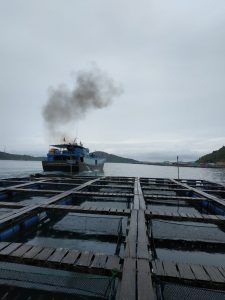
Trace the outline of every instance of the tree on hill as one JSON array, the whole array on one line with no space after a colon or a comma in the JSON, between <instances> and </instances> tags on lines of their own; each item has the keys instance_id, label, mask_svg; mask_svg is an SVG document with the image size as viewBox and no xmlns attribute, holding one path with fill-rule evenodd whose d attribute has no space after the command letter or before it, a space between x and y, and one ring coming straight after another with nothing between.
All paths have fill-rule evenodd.
<instances>
[{"instance_id":1,"label":"tree on hill","mask_svg":"<svg viewBox=\"0 0 225 300\"><path fill-rule=\"evenodd\" d=\"M127 163L136 164L140 162L138 161L133 159L127 158L126 158L112 154L107 153L102 151L96 151L92 153L101 158L105 158L106 160L106 162L113 163Z\"/></svg>"},{"instance_id":2,"label":"tree on hill","mask_svg":"<svg viewBox=\"0 0 225 300\"><path fill-rule=\"evenodd\" d=\"M40 161L44 159L43 157L35 157L28 155L24 155L14 154L3 152L0 151L0 160L16 160L33 161Z\"/></svg>"},{"instance_id":3,"label":"tree on hill","mask_svg":"<svg viewBox=\"0 0 225 300\"><path fill-rule=\"evenodd\" d=\"M224 146L218 150L214 151L211 153L203 156L199 158L198 163L210 163L225 162L225 146Z\"/></svg>"}]
</instances>

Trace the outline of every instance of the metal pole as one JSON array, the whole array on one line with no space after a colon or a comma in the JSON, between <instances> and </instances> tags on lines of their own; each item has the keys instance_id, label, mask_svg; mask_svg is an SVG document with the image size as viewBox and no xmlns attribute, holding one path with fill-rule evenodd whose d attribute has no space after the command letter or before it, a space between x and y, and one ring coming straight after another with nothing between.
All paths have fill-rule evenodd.
<instances>
[{"instance_id":1,"label":"metal pole","mask_svg":"<svg viewBox=\"0 0 225 300\"><path fill-rule=\"evenodd\" d=\"M73 168L72 163L72 156L70 156L70 172L72 177L72 166Z\"/></svg>"},{"instance_id":2,"label":"metal pole","mask_svg":"<svg viewBox=\"0 0 225 300\"><path fill-rule=\"evenodd\" d=\"M179 178L179 156L177 156L177 166L178 176L178 180Z\"/></svg>"}]
</instances>

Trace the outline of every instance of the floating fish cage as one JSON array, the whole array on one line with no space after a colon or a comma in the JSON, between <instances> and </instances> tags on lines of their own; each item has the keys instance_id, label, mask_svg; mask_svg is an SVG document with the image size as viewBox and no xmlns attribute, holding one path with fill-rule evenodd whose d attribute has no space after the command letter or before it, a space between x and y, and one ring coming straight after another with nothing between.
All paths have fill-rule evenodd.
<instances>
[{"instance_id":1,"label":"floating fish cage","mask_svg":"<svg viewBox=\"0 0 225 300\"><path fill-rule=\"evenodd\" d=\"M150 299L168 300L173 299L225 299L225 189L223 185L203 180L152 178L80 176L62 176L37 174L29 177L0 179L0 299L25 299L29 300L54 299L125 299L133 300Z\"/></svg>"}]
</instances>

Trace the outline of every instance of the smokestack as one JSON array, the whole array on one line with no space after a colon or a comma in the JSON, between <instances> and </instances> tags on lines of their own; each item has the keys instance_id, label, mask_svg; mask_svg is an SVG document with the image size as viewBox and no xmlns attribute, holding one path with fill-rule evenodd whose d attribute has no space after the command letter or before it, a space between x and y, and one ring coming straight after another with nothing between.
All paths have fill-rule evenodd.
<instances>
[{"instance_id":1,"label":"smokestack","mask_svg":"<svg viewBox=\"0 0 225 300\"><path fill-rule=\"evenodd\" d=\"M64 84L59 85L57 88L50 88L47 104L43 108L43 117L50 135L55 136L62 126L64 126L72 121L75 122L84 118L89 111L104 108L110 105L116 96L119 96L122 92L122 88L114 83L113 79L111 78L104 72L95 66L87 71L81 71L77 72L75 80L74 86L71 90Z\"/></svg>"}]
</instances>

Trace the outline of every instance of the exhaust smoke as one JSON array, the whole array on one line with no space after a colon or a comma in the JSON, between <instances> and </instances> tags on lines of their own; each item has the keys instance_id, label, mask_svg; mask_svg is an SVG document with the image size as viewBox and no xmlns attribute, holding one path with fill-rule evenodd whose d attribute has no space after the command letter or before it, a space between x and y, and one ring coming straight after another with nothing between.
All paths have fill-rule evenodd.
<instances>
[{"instance_id":1,"label":"exhaust smoke","mask_svg":"<svg viewBox=\"0 0 225 300\"><path fill-rule=\"evenodd\" d=\"M64 84L59 85L57 88L50 88L47 102L42 111L44 120L49 134L51 136L58 137L63 135L60 129L69 123L78 121L84 118L88 112L92 110L105 108L111 104L116 96L119 96L122 92L122 88L114 83L114 80L107 75L107 74L96 67L93 67L89 70L76 72L74 87L70 89Z\"/></svg>"}]
</instances>

